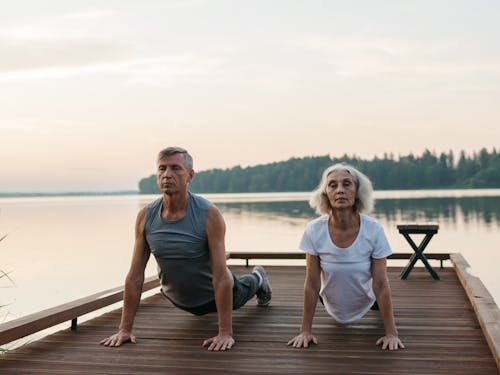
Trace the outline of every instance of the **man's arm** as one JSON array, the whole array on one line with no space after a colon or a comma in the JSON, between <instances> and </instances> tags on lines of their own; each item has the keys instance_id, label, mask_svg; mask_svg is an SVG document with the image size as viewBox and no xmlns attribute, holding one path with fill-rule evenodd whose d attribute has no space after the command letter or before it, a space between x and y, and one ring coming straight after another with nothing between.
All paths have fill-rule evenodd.
<instances>
[{"instance_id":1,"label":"man's arm","mask_svg":"<svg viewBox=\"0 0 500 375\"><path fill-rule=\"evenodd\" d=\"M128 341L135 343L136 339L132 332L133 323L140 301L144 279L145 268L150 256L150 251L145 240L144 233L144 226L147 208L145 207L139 213L136 220L135 231L135 241L133 254L130 269L125 280L124 297L124 302L121 321L118 332L100 342L103 346L119 346Z\"/></svg>"},{"instance_id":2,"label":"man's arm","mask_svg":"<svg viewBox=\"0 0 500 375\"><path fill-rule=\"evenodd\" d=\"M387 276L387 262L385 257L381 259L373 259L371 269L372 267L373 288L379 308L382 319L384 323L385 331L385 335L377 340L376 345L382 344L382 349L396 350L405 347L399 338L394 319L392 303L391 292Z\"/></svg>"},{"instance_id":3,"label":"man's arm","mask_svg":"<svg viewBox=\"0 0 500 375\"><path fill-rule=\"evenodd\" d=\"M204 341L203 346L208 346L208 350L218 351L231 349L235 342L233 338L232 323L232 309L233 303L232 284L227 271L225 252L225 224L222 216L216 207L212 206L209 210L207 219L206 228L210 253L213 282L218 318L218 335Z\"/></svg>"}]
</instances>

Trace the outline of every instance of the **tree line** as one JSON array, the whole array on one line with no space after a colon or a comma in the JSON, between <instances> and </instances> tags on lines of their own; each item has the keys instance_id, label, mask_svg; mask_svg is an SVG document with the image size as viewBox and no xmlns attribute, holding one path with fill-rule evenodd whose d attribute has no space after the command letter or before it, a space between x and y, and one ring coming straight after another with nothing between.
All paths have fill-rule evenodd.
<instances>
[{"instance_id":1,"label":"tree line","mask_svg":"<svg viewBox=\"0 0 500 375\"><path fill-rule=\"evenodd\" d=\"M457 159L452 151L438 154L434 151L426 150L419 156L410 154L396 158L391 154L367 160L358 157L345 155L338 157L323 156L294 158L284 161L248 167L237 166L226 169L212 169L198 172L190 186L191 191L199 193L283 192L310 191L316 187L324 169L333 164L343 162L353 165L370 178L375 190L404 189L480 188L500 188L500 154L494 147L491 152L484 148L469 155L465 151L461 151ZM159 192L154 174L139 181L139 190L140 194L153 194Z\"/></svg>"}]
</instances>

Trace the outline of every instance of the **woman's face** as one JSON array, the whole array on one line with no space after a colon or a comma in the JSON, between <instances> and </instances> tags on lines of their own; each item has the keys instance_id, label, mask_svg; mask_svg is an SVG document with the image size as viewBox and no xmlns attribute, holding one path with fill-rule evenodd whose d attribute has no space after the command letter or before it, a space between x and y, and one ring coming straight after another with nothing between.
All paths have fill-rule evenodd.
<instances>
[{"instance_id":1,"label":"woman's face","mask_svg":"<svg viewBox=\"0 0 500 375\"><path fill-rule=\"evenodd\" d=\"M352 208L355 204L356 194L356 185L352 176L349 172L340 170L331 172L327 177L327 182L326 193L330 203L332 210L343 210L347 209L352 210Z\"/></svg>"}]
</instances>

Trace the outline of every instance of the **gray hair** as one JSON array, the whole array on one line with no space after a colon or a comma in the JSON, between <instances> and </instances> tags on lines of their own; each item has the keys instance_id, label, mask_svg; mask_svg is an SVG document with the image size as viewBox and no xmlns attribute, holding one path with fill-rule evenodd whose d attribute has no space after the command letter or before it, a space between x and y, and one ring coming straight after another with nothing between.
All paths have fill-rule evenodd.
<instances>
[{"instance_id":1,"label":"gray hair","mask_svg":"<svg viewBox=\"0 0 500 375\"><path fill-rule=\"evenodd\" d=\"M372 184L368 177L352 166L344 163L340 163L333 165L324 170L321 180L318 186L314 191L309 201L310 206L320 215L329 214L331 210L330 202L326 194L327 178L333 171L346 171L351 175L356 186L356 197L354 205L355 210L360 213L368 213L372 211L374 204Z\"/></svg>"},{"instance_id":2,"label":"gray hair","mask_svg":"<svg viewBox=\"0 0 500 375\"><path fill-rule=\"evenodd\" d=\"M183 154L184 162L185 167L189 170L193 169L193 160L191 156L186 149L179 147L167 147L159 152L158 155L157 160L176 154Z\"/></svg>"}]
</instances>

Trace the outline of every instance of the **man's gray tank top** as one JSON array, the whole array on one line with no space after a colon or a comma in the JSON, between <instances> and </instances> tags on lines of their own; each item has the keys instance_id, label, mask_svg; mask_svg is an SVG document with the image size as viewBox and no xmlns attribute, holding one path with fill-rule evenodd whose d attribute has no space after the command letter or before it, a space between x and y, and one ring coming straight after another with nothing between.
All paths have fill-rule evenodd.
<instances>
[{"instance_id":1,"label":"man's gray tank top","mask_svg":"<svg viewBox=\"0 0 500 375\"><path fill-rule=\"evenodd\" d=\"M212 284L212 275L208 242L205 227L208 213L211 203L205 199L189 192L188 202L185 216L179 220L171 221L164 220L161 215L164 200L160 198L148 205L145 226L145 235L147 243L158 264L158 271L163 294L179 307L198 307L215 299Z\"/></svg>"}]
</instances>

